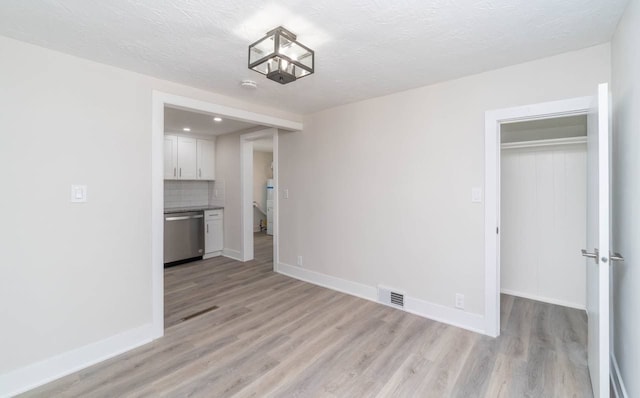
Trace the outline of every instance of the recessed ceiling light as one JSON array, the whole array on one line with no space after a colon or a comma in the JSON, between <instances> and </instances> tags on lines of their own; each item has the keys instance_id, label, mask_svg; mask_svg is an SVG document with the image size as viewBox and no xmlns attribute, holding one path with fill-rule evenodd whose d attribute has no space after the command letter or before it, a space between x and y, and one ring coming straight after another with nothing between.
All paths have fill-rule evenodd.
<instances>
[{"instance_id":1,"label":"recessed ceiling light","mask_svg":"<svg viewBox=\"0 0 640 398\"><path fill-rule=\"evenodd\" d=\"M222 120L222 118L220 117L214 117L213 121L214 120L216 122L221 122Z\"/></svg>"},{"instance_id":2,"label":"recessed ceiling light","mask_svg":"<svg viewBox=\"0 0 640 398\"><path fill-rule=\"evenodd\" d=\"M185 127L184 126L183 131L188 132L192 131L191 130L189 127Z\"/></svg>"}]
</instances>

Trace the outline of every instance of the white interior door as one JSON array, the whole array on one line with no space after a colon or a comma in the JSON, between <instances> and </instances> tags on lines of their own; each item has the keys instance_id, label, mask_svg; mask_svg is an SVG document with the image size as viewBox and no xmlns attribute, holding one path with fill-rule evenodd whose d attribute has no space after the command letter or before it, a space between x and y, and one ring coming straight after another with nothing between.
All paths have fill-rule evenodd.
<instances>
[{"instance_id":1,"label":"white interior door","mask_svg":"<svg viewBox=\"0 0 640 398\"><path fill-rule=\"evenodd\" d=\"M588 164L587 230L587 249L582 251L586 258L587 276L588 364L595 398L609 398L609 313L610 263L609 246L610 242L609 207L609 149L610 121L608 84L600 84L598 88L598 92L588 116L588 149L587 160Z\"/></svg>"}]
</instances>

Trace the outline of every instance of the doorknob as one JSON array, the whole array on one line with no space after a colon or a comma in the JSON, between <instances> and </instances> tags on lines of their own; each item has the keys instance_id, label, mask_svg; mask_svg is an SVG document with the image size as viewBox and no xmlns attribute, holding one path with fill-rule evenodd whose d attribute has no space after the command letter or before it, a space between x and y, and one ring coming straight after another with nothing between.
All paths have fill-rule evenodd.
<instances>
[{"instance_id":1,"label":"doorknob","mask_svg":"<svg viewBox=\"0 0 640 398\"><path fill-rule=\"evenodd\" d=\"M619 261L623 262L624 261L624 257L620 254L616 252L615 251L612 255L610 252L610 260L613 261Z\"/></svg>"},{"instance_id":2,"label":"doorknob","mask_svg":"<svg viewBox=\"0 0 640 398\"><path fill-rule=\"evenodd\" d=\"M595 259L596 263L600 262L599 261L599 250L595 248L593 253L588 252L584 249L581 249L582 256Z\"/></svg>"}]
</instances>

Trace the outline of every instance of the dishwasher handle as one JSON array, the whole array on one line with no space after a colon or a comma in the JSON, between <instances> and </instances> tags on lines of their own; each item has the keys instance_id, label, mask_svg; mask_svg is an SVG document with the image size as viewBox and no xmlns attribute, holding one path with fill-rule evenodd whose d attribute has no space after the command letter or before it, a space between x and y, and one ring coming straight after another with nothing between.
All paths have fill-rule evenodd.
<instances>
[{"instance_id":1,"label":"dishwasher handle","mask_svg":"<svg viewBox=\"0 0 640 398\"><path fill-rule=\"evenodd\" d=\"M194 215L190 216L183 216L165 217L166 222L167 221L176 221L183 220L194 219L203 218L203 215Z\"/></svg>"}]
</instances>

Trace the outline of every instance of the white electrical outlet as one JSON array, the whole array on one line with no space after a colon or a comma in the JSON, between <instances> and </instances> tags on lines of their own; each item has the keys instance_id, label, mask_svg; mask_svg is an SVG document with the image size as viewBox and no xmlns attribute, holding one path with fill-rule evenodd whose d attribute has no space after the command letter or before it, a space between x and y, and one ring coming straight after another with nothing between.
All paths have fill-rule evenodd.
<instances>
[{"instance_id":1,"label":"white electrical outlet","mask_svg":"<svg viewBox=\"0 0 640 398\"><path fill-rule=\"evenodd\" d=\"M297 256L297 266L301 266L303 265L303 261L302 256L298 255L300 256Z\"/></svg>"},{"instance_id":2,"label":"white electrical outlet","mask_svg":"<svg viewBox=\"0 0 640 398\"><path fill-rule=\"evenodd\" d=\"M459 309L464 309L464 295L459 293L456 293L455 300L455 307Z\"/></svg>"}]
</instances>

